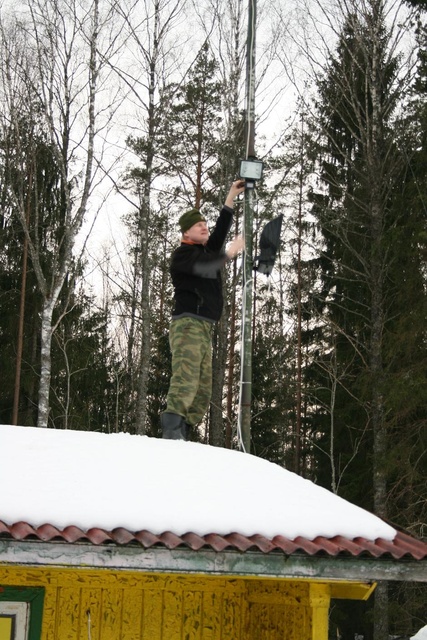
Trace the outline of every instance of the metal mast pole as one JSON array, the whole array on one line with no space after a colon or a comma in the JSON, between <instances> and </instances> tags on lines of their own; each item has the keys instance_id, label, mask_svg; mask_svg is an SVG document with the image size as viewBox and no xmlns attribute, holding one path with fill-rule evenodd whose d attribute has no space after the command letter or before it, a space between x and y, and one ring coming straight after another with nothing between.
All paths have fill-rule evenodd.
<instances>
[{"instance_id":1,"label":"metal mast pole","mask_svg":"<svg viewBox=\"0 0 427 640\"><path fill-rule=\"evenodd\" d=\"M254 190L252 184L252 188L247 187L245 191L244 208L244 226L245 248L243 266L243 286L241 364L240 414L239 418L242 444L245 452L250 453L251 433L251 406L252 384L252 325L253 283L252 279L253 267L253 223L254 201ZM249 0L248 17L247 57L246 76L246 128L245 147L246 159L255 158L254 142L255 138L255 38L256 12L256 0Z\"/></svg>"}]
</instances>

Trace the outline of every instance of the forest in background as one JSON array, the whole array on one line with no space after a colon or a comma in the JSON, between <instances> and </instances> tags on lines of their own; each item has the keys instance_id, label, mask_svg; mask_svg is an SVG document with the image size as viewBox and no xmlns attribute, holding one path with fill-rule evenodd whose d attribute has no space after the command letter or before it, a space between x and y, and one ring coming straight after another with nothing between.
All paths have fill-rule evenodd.
<instances>
[{"instance_id":1,"label":"forest in background","mask_svg":"<svg viewBox=\"0 0 427 640\"><path fill-rule=\"evenodd\" d=\"M201 207L212 224L245 155L245 106L247 5L240 0L138 0L34 0L1 8L0 135L0 333L2 348L0 423L159 436L170 373L168 334L172 297L168 268L170 253L179 241L177 219L188 207ZM253 235L254 255L263 225L283 212L281 248L271 277L254 272L251 452L303 475L419 537L427 537L427 351L426 320L427 273L427 35L424 1L354 0L336 1L296 0L292 3L262 1L258 7L256 86L256 151L264 163L264 179L257 185ZM225 312L214 333L214 387L210 412L194 438L211 445L237 448L242 269L238 261L230 264L224 280ZM426 585L378 585L374 605L336 603L332 611L331 637L342 639L408 637L427 622ZM111 239L100 251L90 251L92 230L106 230L111 223ZM242 202L237 202L233 233L242 231Z\"/></svg>"}]
</instances>

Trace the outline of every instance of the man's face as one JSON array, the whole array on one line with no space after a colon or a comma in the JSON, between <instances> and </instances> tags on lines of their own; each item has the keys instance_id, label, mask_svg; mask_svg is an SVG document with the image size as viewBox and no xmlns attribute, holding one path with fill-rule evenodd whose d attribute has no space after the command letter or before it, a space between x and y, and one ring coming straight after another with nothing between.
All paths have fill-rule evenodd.
<instances>
[{"instance_id":1,"label":"man's face","mask_svg":"<svg viewBox=\"0 0 427 640\"><path fill-rule=\"evenodd\" d=\"M183 235L184 239L199 244L206 244L209 237L209 231L207 223L204 221L199 221L187 230Z\"/></svg>"}]
</instances>

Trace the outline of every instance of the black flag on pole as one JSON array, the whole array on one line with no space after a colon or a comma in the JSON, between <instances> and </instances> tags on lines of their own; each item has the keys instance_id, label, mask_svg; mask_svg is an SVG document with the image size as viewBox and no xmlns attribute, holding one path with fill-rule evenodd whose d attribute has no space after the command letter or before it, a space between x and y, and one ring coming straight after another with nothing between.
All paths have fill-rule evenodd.
<instances>
[{"instance_id":1,"label":"black flag on pole","mask_svg":"<svg viewBox=\"0 0 427 640\"><path fill-rule=\"evenodd\" d=\"M259 245L260 254L254 258L254 269L260 273L267 275L270 275L273 269L277 252L280 242L280 236L283 216L282 214L277 217L266 224L260 236Z\"/></svg>"}]
</instances>

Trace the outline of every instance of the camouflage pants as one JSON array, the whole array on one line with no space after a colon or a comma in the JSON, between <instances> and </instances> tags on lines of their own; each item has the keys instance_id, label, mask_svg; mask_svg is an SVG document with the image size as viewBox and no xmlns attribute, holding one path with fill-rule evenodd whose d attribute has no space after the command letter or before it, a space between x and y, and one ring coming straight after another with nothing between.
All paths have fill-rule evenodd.
<instances>
[{"instance_id":1,"label":"camouflage pants","mask_svg":"<svg viewBox=\"0 0 427 640\"><path fill-rule=\"evenodd\" d=\"M212 334L213 324L209 322L190 317L184 317L172 321L170 328L169 339L172 355L172 375L168 394L166 411L178 414L184 417L188 424L195 425L201 421L209 406L212 390Z\"/></svg>"}]
</instances>

